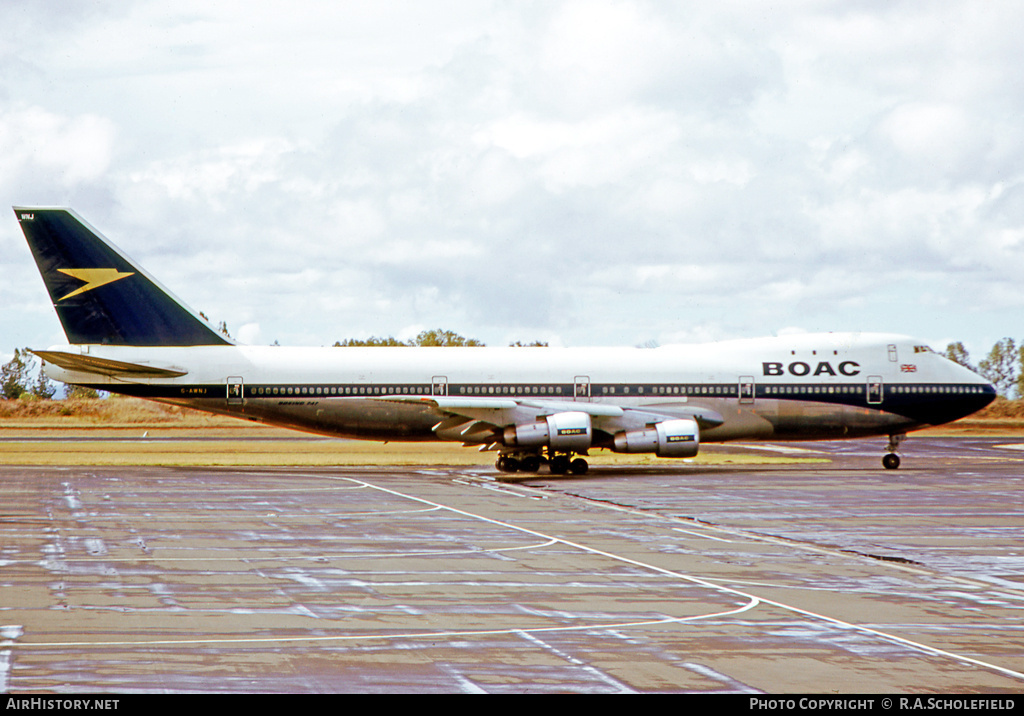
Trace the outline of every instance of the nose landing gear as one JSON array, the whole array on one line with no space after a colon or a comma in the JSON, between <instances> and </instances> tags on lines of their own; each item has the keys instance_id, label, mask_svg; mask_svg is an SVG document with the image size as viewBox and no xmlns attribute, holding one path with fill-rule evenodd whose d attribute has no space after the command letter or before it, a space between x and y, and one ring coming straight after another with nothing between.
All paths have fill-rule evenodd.
<instances>
[{"instance_id":1,"label":"nose landing gear","mask_svg":"<svg viewBox=\"0 0 1024 716\"><path fill-rule=\"evenodd\" d=\"M894 435L890 435L887 447L887 454L882 457L883 468L892 470L896 469L901 465L901 460L899 456L896 452L900 443L906 438L906 434L898 434Z\"/></svg>"}]
</instances>

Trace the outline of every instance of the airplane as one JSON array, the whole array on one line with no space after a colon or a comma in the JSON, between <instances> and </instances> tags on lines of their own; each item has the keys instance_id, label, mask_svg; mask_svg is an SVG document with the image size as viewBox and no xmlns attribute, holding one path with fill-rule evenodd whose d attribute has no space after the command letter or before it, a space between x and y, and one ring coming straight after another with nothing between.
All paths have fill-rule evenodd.
<instances>
[{"instance_id":1,"label":"airplane","mask_svg":"<svg viewBox=\"0 0 1024 716\"><path fill-rule=\"evenodd\" d=\"M41 358L47 375L62 382L328 436L385 441L453 441L495 452L498 471L536 473L545 463L551 474L586 474L590 449L678 458L694 457L703 443L739 440L781 441L889 436L883 467L899 468L898 447L909 431L953 421L983 408L996 398L995 386L914 339L898 335L863 333L803 334L651 348L431 347L427 348L289 347L242 345L220 333L69 208L13 207L69 343L33 352Z\"/></svg>"}]
</instances>

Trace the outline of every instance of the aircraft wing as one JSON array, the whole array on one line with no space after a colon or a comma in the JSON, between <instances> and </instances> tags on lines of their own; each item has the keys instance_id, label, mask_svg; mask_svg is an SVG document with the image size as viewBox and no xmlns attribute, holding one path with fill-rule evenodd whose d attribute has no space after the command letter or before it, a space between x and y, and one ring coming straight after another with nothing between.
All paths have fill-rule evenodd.
<instances>
[{"instance_id":1,"label":"aircraft wing","mask_svg":"<svg viewBox=\"0 0 1024 716\"><path fill-rule=\"evenodd\" d=\"M596 403L527 398L504 398L404 395L388 395L373 398L388 402L415 403L425 405L441 419L433 428L438 437L448 440L461 440L467 445L493 442L503 428L532 423L554 414L570 412L585 413L590 416L595 429L610 433L641 428L667 420L691 417L701 429L708 429L723 424L725 419L716 411L700 406L676 403L667 403L661 406L646 406L642 409L605 403Z\"/></svg>"},{"instance_id":2,"label":"aircraft wing","mask_svg":"<svg viewBox=\"0 0 1024 716\"><path fill-rule=\"evenodd\" d=\"M83 354L54 351L31 350L31 352L48 362L68 370L112 376L143 378L160 378L177 377L186 375L187 371L171 367L165 368L149 365L119 361Z\"/></svg>"}]
</instances>

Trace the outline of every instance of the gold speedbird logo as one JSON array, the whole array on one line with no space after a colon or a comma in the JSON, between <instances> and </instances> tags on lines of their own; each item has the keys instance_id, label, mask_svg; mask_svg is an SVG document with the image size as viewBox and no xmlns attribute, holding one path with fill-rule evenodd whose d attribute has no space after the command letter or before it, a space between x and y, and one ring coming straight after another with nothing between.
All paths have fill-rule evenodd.
<instances>
[{"instance_id":1,"label":"gold speedbird logo","mask_svg":"<svg viewBox=\"0 0 1024 716\"><path fill-rule=\"evenodd\" d=\"M61 268L59 272L84 282L84 285L57 300L62 301L135 274L133 272L120 272L116 269L110 268L70 269Z\"/></svg>"}]
</instances>

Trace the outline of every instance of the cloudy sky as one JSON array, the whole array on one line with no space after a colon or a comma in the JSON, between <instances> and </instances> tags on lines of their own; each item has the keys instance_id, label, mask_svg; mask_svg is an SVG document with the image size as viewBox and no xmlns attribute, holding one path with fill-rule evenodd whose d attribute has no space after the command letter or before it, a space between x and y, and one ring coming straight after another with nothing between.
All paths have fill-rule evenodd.
<instances>
[{"instance_id":1,"label":"cloudy sky","mask_svg":"<svg viewBox=\"0 0 1024 716\"><path fill-rule=\"evenodd\" d=\"M543 339L556 346L664 344L803 331L868 330L913 334L939 348L962 339L976 361L1002 336L1024 337L1024 74L1021 63L1024 5L1018 2L797 1L782 3L516 0L87 2L28 0L0 6L0 205L70 205L183 299L246 342L320 346L348 337L411 336L439 326L497 345ZM12 213L0 223L0 357L20 346L45 347L65 340Z\"/></svg>"}]
</instances>

